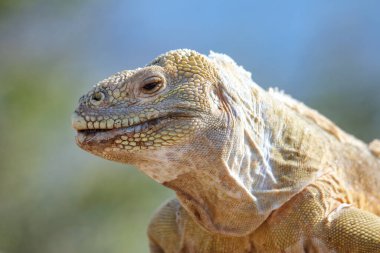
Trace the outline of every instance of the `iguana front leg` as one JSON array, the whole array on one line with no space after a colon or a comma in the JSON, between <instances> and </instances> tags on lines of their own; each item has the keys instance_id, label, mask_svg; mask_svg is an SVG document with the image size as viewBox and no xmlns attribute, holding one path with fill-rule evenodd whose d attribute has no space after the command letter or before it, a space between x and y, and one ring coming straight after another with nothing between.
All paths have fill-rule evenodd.
<instances>
[{"instance_id":1,"label":"iguana front leg","mask_svg":"<svg viewBox=\"0 0 380 253\"><path fill-rule=\"evenodd\" d=\"M330 215L321 219L315 209L311 209L308 213L299 213L306 210L301 208L302 211L292 213L291 217L284 219L280 216L278 220L283 219L277 225L273 220L266 223L257 231L254 237L256 245L260 249L259 252L267 252L271 253L278 252L332 252L371 253L380 252L380 218L368 212L352 207L339 208ZM319 220L313 225L308 223L311 219Z\"/></svg>"},{"instance_id":2,"label":"iguana front leg","mask_svg":"<svg viewBox=\"0 0 380 253\"><path fill-rule=\"evenodd\" d=\"M352 207L344 208L332 216L332 219L324 224L321 235L325 243L338 252L354 252L371 253L380 252L380 218L374 214Z\"/></svg>"},{"instance_id":3,"label":"iguana front leg","mask_svg":"<svg viewBox=\"0 0 380 253\"><path fill-rule=\"evenodd\" d=\"M155 253L179 252L180 243L180 238L178 232L177 216L180 206L177 200L174 199L161 206L152 219L148 228L148 233L150 252Z\"/></svg>"},{"instance_id":4,"label":"iguana front leg","mask_svg":"<svg viewBox=\"0 0 380 253\"><path fill-rule=\"evenodd\" d=\"M332 185L333 180L322 178L315 183L309 186L294 197L282 207L274 211L267 221L254 232L252 236L255 246L259 252L277 253L278 252L338 252L363 253L380 252L380 218L373 214L357 208L349 204L344 192L340 192L339 185Z\"/></svg>"},{"instance_id":5,"label":"iguana front leg","mask_svg":"<svg viewBox=\"0 0 380 253\"><path fill-rule=\"evenodd\" d=\"M241 253L251 253L255 252L250 241L250 236L240 237L234 237L210 232L206 230L194 221L183 207L182 207L177 199L173 199L162 206L155 214L148 228L148 234L151 253L230 253L234 252Z\"/></svg>"}]
</instances>

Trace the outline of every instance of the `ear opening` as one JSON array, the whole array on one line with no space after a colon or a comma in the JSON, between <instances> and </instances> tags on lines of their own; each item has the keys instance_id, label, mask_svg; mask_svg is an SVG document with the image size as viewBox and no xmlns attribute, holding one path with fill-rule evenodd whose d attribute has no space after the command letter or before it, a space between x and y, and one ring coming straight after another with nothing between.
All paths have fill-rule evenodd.
<instances>
[{"instance_id":1,"label":"ear opening","mask_svg":"<svg viewBox=\"0 0 380 253\"><path fill-rule=\"evenodd\" d=\"M236 112L228 101L227 96L223 90L221 83L220 85L219 83L215 89L216 95L220 103L221 110L225 112L227 116L227 121L228 125L233 125L234 120L232 119L237 116Z\"/></svg>"}]
</instances>

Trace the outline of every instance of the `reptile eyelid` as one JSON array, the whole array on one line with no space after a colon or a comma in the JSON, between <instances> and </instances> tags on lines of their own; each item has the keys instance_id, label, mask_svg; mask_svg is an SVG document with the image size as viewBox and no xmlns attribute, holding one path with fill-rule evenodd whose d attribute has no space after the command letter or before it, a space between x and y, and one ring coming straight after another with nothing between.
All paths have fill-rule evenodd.
<instances>
[{"instance_id":1,"label":"reptile eyelid","mask_svg":"<svg viewBox=\"0 0 380 253\"><path fill-rule=\"evenodd\" d=\"M146 94L152 94L158 91L163 88L165 84L163 78L156 76L152 76L154 77L149 77L143 80L142 82L141 91Z\"/></svg>"}]
</instances>

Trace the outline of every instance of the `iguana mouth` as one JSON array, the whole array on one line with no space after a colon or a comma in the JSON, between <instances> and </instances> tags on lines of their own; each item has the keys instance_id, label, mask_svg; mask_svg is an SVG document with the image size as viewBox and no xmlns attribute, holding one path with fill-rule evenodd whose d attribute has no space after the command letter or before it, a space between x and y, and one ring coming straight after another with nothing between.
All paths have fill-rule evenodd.
<instances>
[{"instance_id":1,"label":"iguana mouth","mask_svg":"<svg viewBox=\"0 0 380 253\"><path fill-rule=\"evenodd\" d=\"M188 118L193 116L182 113L173 113L160 115L156 115L155 117L146 118L132 117L127 117L121 120L119 119L109 119L100 121L95 121L87 120L87 117L82 116L75 112L72 118L72 127L79 132L86 133L102 132L106 132L121 128L127 128L134 129L138 132L145 129L150 126L158 125L165 120L179 118Z\"/></svg>"},{"instance_id":2,"label":"iguana mouth","mask_svg":"<svg viewBox=\"0 0 380 253\"><path fill-rule=\"evenodd\" d=\"M146 131L158 125L164 121L173 117L160 117L158 118L152 119L139 123L128 126L122 127L124 126L109 128L111 129L96 128L98 129L82 129L78 130L77 129L78 133L89 134L104 133L111 132L115 132L115 130L122 130L128 133L137 133Z\"/></svg>"},{"instance_id":3,"label":"iguana mouth","mask_svg":"<svg viewBox=\"0 0 380 253\"><path fill-rule=\"evenodd\" d=\"M76 138L77 142L81 147L90 146L95 146L99 144L104 144L105 146L120 145L126 144L127 140L130 140L131 145L146 146L158 144L160 138L165 138L159 143L168 144L184 135L184 133L189 131L187 126L182 130L178 130L178 127L196 118L196 116L185 113L178 113L167 114L127 126L114 126L106 129L104 128L88 129L88 123L84 119L84 118L76 114L73 115L72 122L73 127L77 130L77 134ZM161 136L170 130L174 131L167 136Z\"/></svg>"},{"instance_id":4,"label":"iguana mouth","mask_svg":"<svg viewBox=\"0 0 380 253\"><path fill-rule=\"evenodd\" d=\"M84 149L92 152L96 149L104 149L108 148L130 150L160 148L158 147L173 145L191 136L194 131L199 127L199 123L203 117L202 111L189 107L188 103L178 103L175 107L170 110L164 110L160 111L155 108L146 108L142 110L133 110L129 111L115 110L110 110L94 111L79 107L72 116L72 127L77 131L76 140L77 144Z\"/></svg>"}]
</instances>

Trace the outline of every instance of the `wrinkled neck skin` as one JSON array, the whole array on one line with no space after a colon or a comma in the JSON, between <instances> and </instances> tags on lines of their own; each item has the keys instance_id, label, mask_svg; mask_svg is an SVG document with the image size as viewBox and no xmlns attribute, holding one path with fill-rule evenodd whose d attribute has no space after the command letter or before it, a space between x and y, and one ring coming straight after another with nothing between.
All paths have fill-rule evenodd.
<instances>
[{"instance_id":1,"label":"wrinkled neck skin","mask_svg":"<svg viewBox=\"0 0 380 253\"><path fill-rule=\"evenodd\" d=\"M214 58L211 54L211 59L219 68L224 69L219 73L222 83L222 99L228 106L228 110L224 112L223 121L224 125L208 129L186 144L178 149L178 153L182 154L172 169L183 172L171 180L162 183L175 191L182 205L198 224L210 232L234 236L244 236L250 234L265 221L272 211L278 208L300 191L317 176L319 166L324 157L314 156L307 145L313 136L307 134L307 130L293 114L281 104L279 104L251 80L250 74L227 59ZM321 150L323 145L321 140Z\"/></svg>"},{"instance_id":2,"label":"wrinkled neck skin","mask_svg":"<svg viewBox=\"0 0 380 253\"><path fill-rule=\"evenodd\" d=\"M293 160L285 161L287 147L276 148L276 138L282 138L285 129L279 126L272 129L269 122L257 113L256 117L249 117L253 127L247 129L243 123L246 119L236 116L229 123L224 136L221 134L216 136L211 133L207 134L205 138L195 140L205 149L197 152L195 157L193 151L183 154L187 159L181 164L191 164L194 169L189 169L187 173L179 175L176 179L163 184L176 191L178 199L194 220L207 230L211 232L234 236L244 236L251 233L266 220L272 211L278 208L300 191L315 178L320 162L317 157L312 158L305 148L305 154L293 157ZM259 109L263 115L268 110L262 107ZM297 161L297 157L305 157L309 157L302 161ZM301 163L305 163L305 168L298 167ZM260 100L258 92L256 99Z\"/></svg>"},{"instance_id":3,"label":"wrinkled neck skin","mask_svg":"<svg viewBox=\"0 0 380 253\"><path fill-rule=\"evenodd\" d=\"M221 139L214 139L206 138L201 141L202 145L208 149L203 152L197 152L198 157L191 156L191 151L188 156L195 169L181 175L174 180L164 183L164 185L176 191L177 196L183 206L194 220L207 230L214 233L219 233L227 235L238 236L246 235L250 233L260 225L267 217L271 213L266 210L262 212L260 204L255 196L251 191L255 184L258 184L265 175L259 174L263 164L260 158L254 154L252 149L261 149L260 145L256 143L252 146L251 140L247 140L240 134L245 130L240 126L226 128L225 136L220 135ZM214 144L219 142L219 146Z\"/></svg>"}]
</instances>

